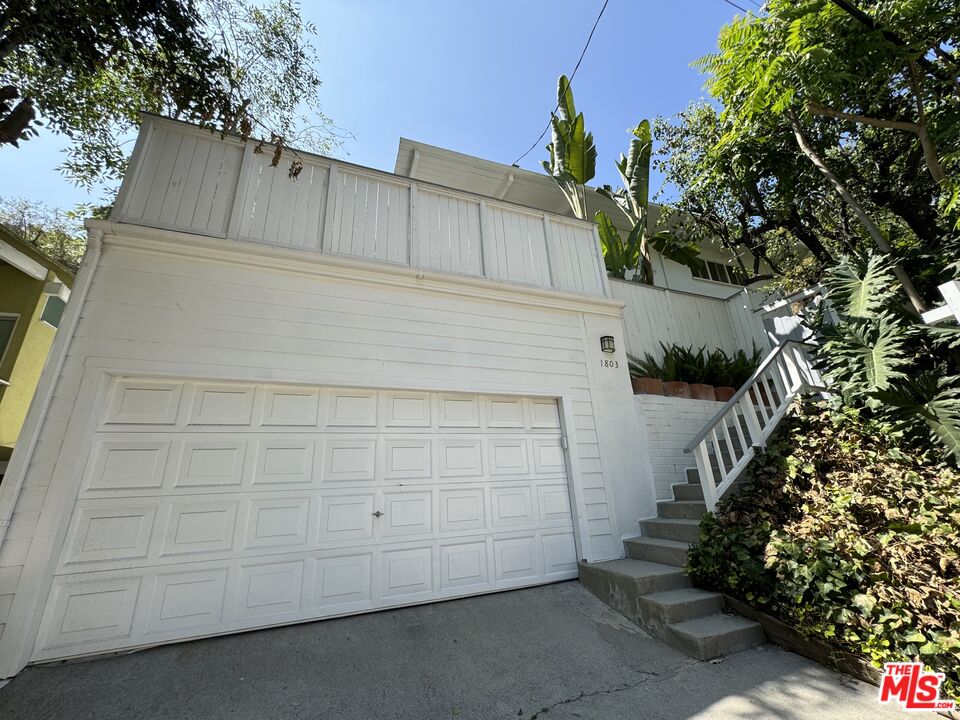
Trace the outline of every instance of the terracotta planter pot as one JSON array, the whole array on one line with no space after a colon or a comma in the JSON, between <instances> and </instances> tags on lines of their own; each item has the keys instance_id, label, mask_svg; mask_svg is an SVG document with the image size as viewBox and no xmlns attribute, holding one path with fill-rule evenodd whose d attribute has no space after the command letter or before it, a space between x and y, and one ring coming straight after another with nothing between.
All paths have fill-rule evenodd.
<instances>
[{"instance_id":1,"label":"terracotta planter pot","mask_svg":"<svg viewBox=\"0 0 960 720\"><path fill-rule=\"evenodd\" d=\"M685 398L690 398L690 386L685 382L663 382L664 394L667 396Z\"/></svg>"},{"instance_id":2,"label":"terracotta planter pot","mask_svg":"<svg viewBox=\"0 0 960 720\"><path fill-rule=\"evenodd\" d=\"M693 383L689 385L691 397L695 399L712 401L716 400L715 393L715 389L712 385L700 383Z\"/></svg>"},{"instance_id":3,"label":"terracotta planter pot","mask_svg":"<svg viewBox=\"0 0 960 720\"><path fill-rule=\"evenodd\" d=\"M726 402L732 398L736 392L735 388L727 386L721 386L719 387L714 387L715 397L717 401Z\"/></svg>"},{"instance_id":4,"label":"terracotta planter pot","mask_svg":"<svg viewBox=\"0 0 960 720\"><path fill-rule=\"evenodd\" d=\"M663 383L659 379L646 377L631 377L631 382L634 394L641 394L664 395L664 390Z\"/></svg>"}]
</instances>

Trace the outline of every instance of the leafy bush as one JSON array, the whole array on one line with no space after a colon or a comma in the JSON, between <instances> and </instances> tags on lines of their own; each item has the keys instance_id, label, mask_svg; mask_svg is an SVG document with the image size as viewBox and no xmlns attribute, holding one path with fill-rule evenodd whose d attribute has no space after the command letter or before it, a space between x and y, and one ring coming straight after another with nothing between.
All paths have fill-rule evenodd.
<instances>
[{"instance_id":1,"label":"leafy bush","mask_svg":"<svg viewBox=\"0 0 960 720\"><path fill-rule=\"evenodd\" d=\"M861 258L847 258L826 272L822 280L831 313L810 318L823 341L815 353L819 366L838 391L844 404L891 423L904 432L916 447L928 446L931 440L960 462L960 330L954 325L931 327L909 313L889 258L874 254Z\"/></svg>"},{"instance_id":2,"label":"leafy bush","mask_svg":"<svg viewBox=\"0 0 960 720\"><path fill-rule=\"evenodd\" d=\"M700 543L690 549L688 571L701 584L735 596L813 636L860 655L875 664L918 658L947 677L945 695L960 696L960 472L938 461L933 452L923 453L904 443L903 433L887 422L863 418L857 410L832 411L824 404L809 404L786 419L765 452L748 469L743 488L700 522Z\"/></svg>"},{"instance_id":3,"label":"leafy bush","mask_svg":"<svg viewBox=\"0 0 960 720\"><path fill-rule=\"evenodd\" d=\"M650 353L646 353L642 359L628 355L630 373L639 377L650 377L666 381L679 381L691 383L702 383L718 386L729 386L738 388L746 382L757 368L761 359L761 352L754 347L752 355L747 355L743 350L739 350L731 356L718 348L708 352L704 346L695 351L692 347L686 347L675 344L668 346L660 342L664 358L658 362Z\"/></svg>"}]
</instances>

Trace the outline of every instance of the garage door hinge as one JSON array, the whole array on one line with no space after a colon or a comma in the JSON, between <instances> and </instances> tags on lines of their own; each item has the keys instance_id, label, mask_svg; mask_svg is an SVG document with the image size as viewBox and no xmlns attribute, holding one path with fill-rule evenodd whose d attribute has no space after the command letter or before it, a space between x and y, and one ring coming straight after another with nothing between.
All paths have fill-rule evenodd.
<instances>
[{"instance_id":1,"label":"garage door hinge","mask_svg":"<svg viewBox=\"0 0 960 720\"><path fill-rule=\"evenodd\" d=\"M564 450L568 449L568 441L566 436L562 434L561 439L561 445Z\"/></svg>"}]
</instances>

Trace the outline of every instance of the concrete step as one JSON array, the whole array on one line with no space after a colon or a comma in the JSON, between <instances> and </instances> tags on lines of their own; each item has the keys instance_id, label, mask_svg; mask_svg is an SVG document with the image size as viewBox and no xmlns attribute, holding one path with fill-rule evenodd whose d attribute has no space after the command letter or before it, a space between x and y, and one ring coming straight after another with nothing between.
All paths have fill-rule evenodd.
<instances>
[{"instance_id":1,"label":"concrete step","mask_svg":"<svg viewBox=\"0 0 960 720\"><path fill-rule=\"evenodd\" d=\"M641 521L640 525L643 535L647 537L667 539L690 543L699 542L699 521L686 519L659 518Z\"/></svg>"},{"instance_id":2,"label":"concrete step","mask_svg":"<svg viewBox=\"0 0 960 720\"><path fill-rule=\"evenodd\" d=\"M667 539L647 537L639 537L625 540L624 544L628 557L630 558L668 565L672 565L678 568L684 568L686 564L687 553L690 543Z\"/></svg>"},{"instance_id":3,"label":"concrete step","mask_svg":"<svg viewBox=\"0 0 960 720\"><path fill-rule=\"evenodd\" d=\"M692 519L699 520L706 512L706 504L702 501L674 500L672 501L662 501L658 502L658 516L662 518L671 518Z\"/></svg>"},{"instance_id":4,"label":"concrete step","mask_svg":"<svg viewBox=\"0 0 960 720\"><path fill-rule=\"evenodd\" d=\"M690 587L689 577L679 568L630 558L596 563L579 563L579 577L581 584L599 599L638 625L644 626L644 612L653 612L645 607L641 609L641 598L652 594Z\"/></svg>"},{"instance_id":5,"label":"concrete step","mask_svg":"<svg viewBox=\"0 0 960 720\"><path fill-rule=\"evenodd\" d=\"M738 616L718 613L702 617L669 624L667 639L677 647L693 657L704 660L734 653L762 643L766 640L762 628L758 623Z\"/></svg>"},{"instance_id":6,"label":"concrete step","mask_svg":"<svg viewBox=\"0 0 960 720\"><path fill-rule=\"evenodd\" d=\"M641 595L680 588L690 587L690 581L683 569L679 567L633 558L626 558L596 563L581 563L579 567L580 571L580 580L586 585L596 577L600 577L618 584L622 589L631 591Z\"/></svg>"},{"instance_id":7,"label":"concrete step","mask_svg":"<svg viewBox=\"0 0 960 720\"><path fill-rule=\"evenodd\" d=\"M704 498L702 487L698 480L697 484L687 483L680 483L672 485L674 499L679 500L697 500L702 501Z\"/></svg>"},{"instance_id":8,"label":"concrete step","mask_svg":"<svg viewBox=\"0 0 960 720\"><path fill-rule=\"evenodd\" d=\"M720 593L689 587L649 594L640 597L640 608L644 621L644 626L653 625L664 626L719 613L723 606L723 599Z\"/></svg>"}]
</instances>

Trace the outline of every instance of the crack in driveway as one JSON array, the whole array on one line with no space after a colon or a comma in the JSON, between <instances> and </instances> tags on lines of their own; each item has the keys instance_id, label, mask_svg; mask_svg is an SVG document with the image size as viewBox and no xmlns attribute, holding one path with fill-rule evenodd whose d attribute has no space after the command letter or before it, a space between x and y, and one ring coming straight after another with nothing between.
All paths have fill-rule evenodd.
<instances>
[{"instance_id":1,"label":"crack in driveway","mask_svg":"<svg viewBox=\"0 0 960 720\"><path fill-rule=\"evenodd\" d=\"M635 688L643 684L654 677L659 677L661 673L644 671L638 671L643 677L638 681L631 683L627 683L610 688L603 688L595 691L587 692L582 690L578 695L558 701L550 705L545 706L530 716L530 720L536 720L542 715L548 714L551 710L560 706L574 703L584 699L607 694L612 694Z\"/></svg>"}]
</instances>

